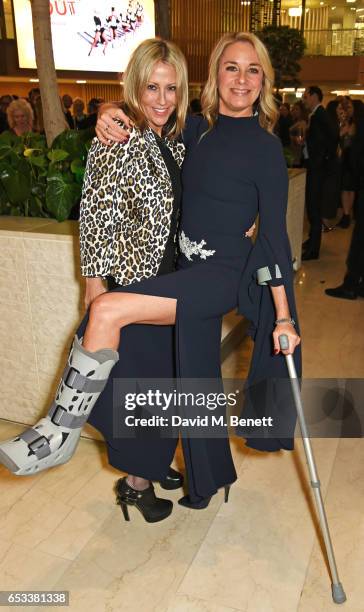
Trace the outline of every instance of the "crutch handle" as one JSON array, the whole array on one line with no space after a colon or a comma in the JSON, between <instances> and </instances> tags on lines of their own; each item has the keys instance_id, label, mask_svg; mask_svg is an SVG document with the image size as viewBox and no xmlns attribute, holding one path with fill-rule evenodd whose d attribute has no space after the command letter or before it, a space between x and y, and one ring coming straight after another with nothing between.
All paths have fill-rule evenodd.
<instances>
[{"instance_id":1,"label":"crutch handle","mask_svg":"<svg viewBox=\"0 0 364 612\"><path fill-rule=\"evenodd\" d=\"M285 334L281 334L279 337L279 342L281 350L287 350L289 347L289 343L288 336Z\"/></svg>"}]
</instances>

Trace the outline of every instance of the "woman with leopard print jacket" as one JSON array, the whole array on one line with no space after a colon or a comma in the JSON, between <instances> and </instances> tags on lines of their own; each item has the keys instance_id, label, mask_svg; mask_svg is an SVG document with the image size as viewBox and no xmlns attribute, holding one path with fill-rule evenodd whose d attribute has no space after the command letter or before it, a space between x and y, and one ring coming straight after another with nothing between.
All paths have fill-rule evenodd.
<instances>
[{"instance_id":1,"label":"woman with leopard print jacket","mask_svg":"<svg viewBox=\"0 0 364 612\"><path fill-rule=\"evenodd\" d=\"M125 145L105 146L95 137L89 152L81 202L80 229L81 273L86 277L85 305L87 309L96 298L106 292L105 280L110 291L121 285L130 285L150 277L166 274L175 270L177 228L181 195L180 168L183 162L185 149L180 137L188 105L188 87L187 66L182 53L174 43L153 39L142 42L130 59L124 86L124 95L135 124ZM156 429L141 437L127 432L123 439L115 434L114 419L124 409L113 402L113 379L154 378L173 379L175 375L174 356L174 330L172 326L157 327L148 325L130 325L123 335L123 344L127 357L118 360L98 402L98 410L90 414L96 394L88 395L86 410L82 408L83 393L77 391L69 376L61 381L56 398L46 418L19 437L20 446L4 442L0 458L16 474L29 474L68 461L77 446L83 423L87 420L103 434L106 441L109 463L116 468L134 475L128 476L128 486L142 489L146 480L158 480L164 489L174 489L182 486L183 476L170 466L179 439L161 437ZM145 517L151 521L160 520L170 513L173 502L156 498L148 486L149 515ZM73 347L69 363L88 355L79 343ZM88 319L87 314L76 333L78 338L82 338ZM63 398L67 389L72 390L74 398ZM111 366L117 360L111 355ZM44 443L40 449L39 437Z\"/></svg>"}]
</instances>

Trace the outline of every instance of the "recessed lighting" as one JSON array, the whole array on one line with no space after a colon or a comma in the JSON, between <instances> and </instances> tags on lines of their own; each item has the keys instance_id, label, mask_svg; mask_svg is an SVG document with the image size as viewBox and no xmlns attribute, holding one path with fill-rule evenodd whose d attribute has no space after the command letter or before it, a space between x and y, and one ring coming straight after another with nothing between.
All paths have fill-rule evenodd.
<instances>
[{"instance_id":1,"label":"recessed lighting","mask_svg":"<svg viewBox=\"0 0 364 612\"><path fill-rule=\"evenodd\" d=\"M85 80L76 80L76 83L79 84L85 84L88 82Z\"/></svg>"},{"instance_id":2,"label":"recessed lighting","mask_svg":"<svg viewBox=\"0 0 364 612\"><path fill-rule=\"evenodd\" d=\"M39 79L37 78L31 78L30 77L29 82L34 83L38 83L39 81Z\"/></svg>"},{"instance_id":3,"label":"recessed lighting","mask_svg":"<svg viewBox=\"0 0 364 612\"><path fill-rule=\"evenodd\" d=\"M346 0L347 3L354 3L357 1L355 0Z\"/></svg>"},{"instance_id":4,"label":"recessed lighting","mask_svg":"<svg viewBox=\"0 0 364 612\"><path fill-rule=\"evenodd\" d=\"M300 17L302 14L302 7L292 7L288 9L288 15L291 17Z\"/></svg>"}]
</instances>

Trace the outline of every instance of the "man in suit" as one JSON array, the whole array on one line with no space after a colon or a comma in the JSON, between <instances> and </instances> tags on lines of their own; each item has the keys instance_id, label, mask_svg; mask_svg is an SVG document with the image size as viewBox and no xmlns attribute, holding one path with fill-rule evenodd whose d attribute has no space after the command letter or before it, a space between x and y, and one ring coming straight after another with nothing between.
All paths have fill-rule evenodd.
<instances>
[{"instance_id":1,"label":"man in suit","mask_svg":"<svg viewBox=\"0 0 364 612\"><path fill-rule=\"evenodd\" d=\"M326 112L321 103L323 98L321 88L314 86L309 86L305 91L302 98L309 113L309 122L303 154L307 171L306 182L306 208L310 226L309 239L303 244L304 249L302 260L318 259L321 245L323 188L325 179L330 167L335 160L337 144L337 136L334 132Z\"/></svg>"},{"instance_id":2,"label":"man in suit","mask_svg":"<svg viewBox=\"0 0 364 612\"><path fill-rule=\"evenodd\" d=\"M359 188L356 205L355 226L353 232L347 260L347 271L343 282L340 286L333 288L326 288L325 294L331 297L354 300L358 297L364 298L364 139L361 139L361 150L358 144L358 164Z\"/></svg>"}]
</instances>

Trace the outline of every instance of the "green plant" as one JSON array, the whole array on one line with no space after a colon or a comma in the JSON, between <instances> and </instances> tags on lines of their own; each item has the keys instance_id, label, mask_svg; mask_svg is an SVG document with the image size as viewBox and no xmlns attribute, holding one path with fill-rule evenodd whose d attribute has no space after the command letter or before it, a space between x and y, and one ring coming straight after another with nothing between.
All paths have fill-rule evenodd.
<instances>
[{"instance_id":1,"label":"green plant","mask_svg":"<svg viewBox=\"0 0 364 612\"><path fill-rule=\"evenodd\" d=\"M275 85L277 89L286 86L297 87L300 83L298 76L301 69L299 62L302 59L306 45L303 35L299 30L285 26L275 26L271 25L265 27L256 33L266 46L268 50L275 72Z\"/></svg>"},{"instance_id":2,"label":"green plant","mask_svg":"<svg viewBox=\"0 0 364 612\"><path fill-rule=\"evenodd\" d=\"M44 136L32 133L19 137L10 132L0 133L0 214L5 215L52 217L62 222L69 217L72 210L79 203L86 160L92 134L89 130L80 131L68 130L57 136L49 149Z\"/></svg>"}]
</instances>

